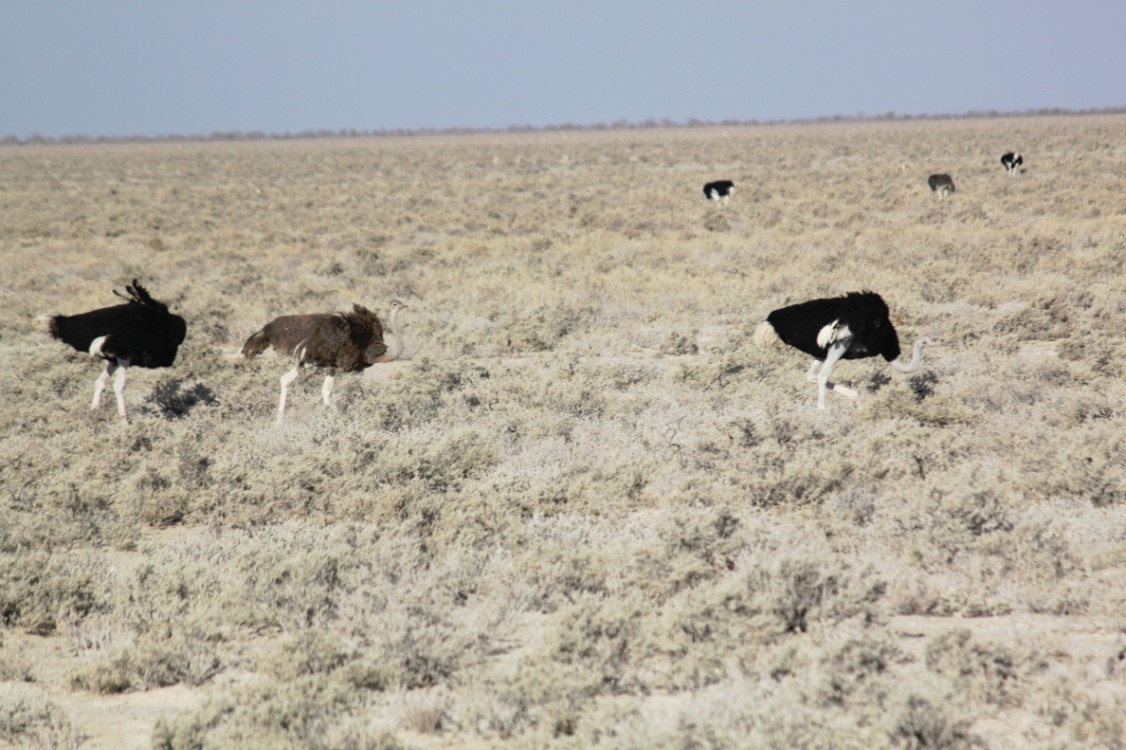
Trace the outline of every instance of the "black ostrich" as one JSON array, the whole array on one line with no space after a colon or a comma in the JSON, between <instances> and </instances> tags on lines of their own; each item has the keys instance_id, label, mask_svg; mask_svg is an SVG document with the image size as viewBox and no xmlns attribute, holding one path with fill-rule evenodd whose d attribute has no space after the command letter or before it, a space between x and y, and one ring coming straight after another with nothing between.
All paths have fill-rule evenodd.
<instances>
[{"instance_id":1,"label":"black ostrich","mask_svg":"<svg viewBox=\"0 0 1126 750\"><path fill-rule=\"evenodd\" d=\"M1000 160L1002 164L1007 170L1010 176L1014 175L1023 163L1022 155L1018 152L1007 152L1001 156Z\"/></svg>"},{"instance_id":2,"label":"black ostrich","mask_svg":"<svg viewBox=\"0 0 1126 750\"><path fill-rule=\"evenodd\" d=\"M869 291L849 293L842 297L817 299L774 310L754 333L754 342L759 346L765 347L779 340L816 358L806 375L808 381L818 383L818 409L825 409L826 390L831 389L849 398L856 398L857 392L829 382L829 376L838 360L881 356L897 370L904 373L915 372L921 365L922 350L928 342L921 338L915 343L911 362L905 365L900 358L901 352L897 333L889 318L889 309L879 294Z\"/></svg>"},{"instance_id":3,"label":"black ostrich","mask_svg":"<svg viewBox=\"0 0 1126 750\"><path fill-rule=\"evenodd\" d=\"M269 322L245 342L241 353L250 360L269 347L293 358L293 368L282 375L277 420L282 421L286 404L288 387L299 375L303 367L324 368L327 372L322 391L325 405L331 407L330 397L337 371L350 372L361 371L375 363L393 361L403 351L403 340L397 325L398 314L407 305L394 299L390 304L392 312L388 326L395 338L393 348L389 350L383 339L383 328L377 316L367 308L355 303L351 312L281 316Z\"/></svg>"},{"instance_id":4,"label":"black ostrich","mask_svg":"<svg viewBox=\"0 0 1126 750\"><path fill-rule=\"evenodd\" d=\"M734 184L732 180L720 180L706 183L703 188L703 192L708 200L717 202L722 201L726 205L730 196L733 192Z\"/></svg>"},{"instance_id":5,"label":"black ostrich","mask_svg":"<svg viewBox=\"0 0 1126 750\"><path fill-rule=\"evenodd\" d=\"M955 192L955 186L952 177L948 174L939 173L930 175L928 179L928 184L932 192L937 193L940 199L945 197L946 194Z\"/></svg>"},{"instance_id":6,"label":"black ostrich","mask_svg":"<svg viewBox=\"0 0 1126 750\"><path fill-rule=\"evenodd\" d=\"M124 397L125 374L128 367L161 368L171 366L175 360L179 345L185 340L186 326L183 318L169 312L166 305L156 300L134 279L123 294L114 289L114 294L126 300L124 304L99 309L71 316L55 315L47 318L49 335L87 354L106 361L105 369L95 384L92 409L99 408L102 393L109 378L116 371L114 385L119 415L128 421Z\"/></svg>"}]
</instances>

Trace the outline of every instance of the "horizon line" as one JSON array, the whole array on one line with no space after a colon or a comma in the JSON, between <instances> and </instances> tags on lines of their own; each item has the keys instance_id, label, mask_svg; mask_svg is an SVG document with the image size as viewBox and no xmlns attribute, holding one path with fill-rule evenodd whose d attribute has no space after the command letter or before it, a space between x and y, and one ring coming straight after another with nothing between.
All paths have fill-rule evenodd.
<instances>
[{"instance_id":1,"label":"horizon line","mask_svg":"<svg viewBox=\"0 0 1126 750\"><path fill-rule=\"evenodd\" d=\"M877 115L828 115L808 118L736 119L710 120L692 117L680 122L667 118L648 118L637 121L622 119L609 123L564 123L539 126L514 124L503 127L468 127L464 126L378 129L339 128L308 129L294 132L239 131L214 131L208 134L65 135L56 137L33 134L24 138L14 135L0 136L0 146L186 142L281 140L486 134L666 129L709 127L748 127L805 124L853 123L926 120L991 119L1062 116L1109 115L1126 113L1126 105L1087 108L1041 107L1022 110L971 110L961 113L919 114L898 114L892 111Z\"/></svg>"}]
</instances>

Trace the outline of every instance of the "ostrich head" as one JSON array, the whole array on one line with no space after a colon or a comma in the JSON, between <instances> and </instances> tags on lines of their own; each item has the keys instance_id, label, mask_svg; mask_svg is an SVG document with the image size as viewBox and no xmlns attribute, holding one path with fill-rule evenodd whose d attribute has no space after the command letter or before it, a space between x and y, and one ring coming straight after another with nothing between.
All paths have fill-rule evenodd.
<instances>
[{"instance_id":1,"label":"ostrich head","mask_svg":"<svg viewBox=\"0 0 1126 750\"><path fill-rule=\"evenodd\" d=\"M910 363L904 363L899 359L890 363L893 368L903 373L911 373L916 371L922 366L922 355L924 348L937 345L936 340L928 337L920 337L915 342L912 349L912 357Z\"/></svg>"}]
</instances>

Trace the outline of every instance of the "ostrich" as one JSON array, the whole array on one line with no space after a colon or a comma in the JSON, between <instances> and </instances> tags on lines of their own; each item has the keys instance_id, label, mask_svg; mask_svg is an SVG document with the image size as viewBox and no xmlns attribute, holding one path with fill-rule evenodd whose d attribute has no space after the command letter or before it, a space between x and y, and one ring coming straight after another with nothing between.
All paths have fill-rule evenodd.
<instances>
[{"instance_id":1,"label":"ostrich","mask_svg":"<svg viewBox=\"0 0 1126 750\"><path fill-rule=\"evenodd\" d=\"M156 300L134 279L131 285L127 285L125 295L114 289L114 294L127 301L123 304L99 309L71 316L55 315L46 318L49 335L93 357L106 361L105 369L95 383L92 410L99 407L102 393L111 375L116 372L114 387L119 415L128 422L124 396L125 375L127 367L161 368L171 366L186 335L186 325L183 318L169 312L166 305Z\"/></svg>"},{"instance_id":2,"label":"ostrich","mask_svg":"<svg viewBox=\"0 0 1126 750\"><path fill-rule=\"evenodd\" d=\"M1022 155L1018 152L1011 152L1011 151L1002 155L1000 159L1001 163L1007 170L1010 176L1014 175L1019 167L1023 164L1023 160Z\"/></svg>"},{"instance_id":3,"label":"ostrich","mask_svg":"<svg viewBox=\"0 0 1126 750\"><path fill-rule=\"evenodd\" d=\"M890 320L888 306L876 292L849 292L842 297L813 300L774 310L756 330L753 341L762 348L779 340L816 358L806 375L808 381L818 383L818 409L825 409L826 390L831 389L849 398L856 398L857 392L830 382L828 377L839 359L858 359L880 355L898 371L908 373L918 370L921 365L922 348L928 343L922 338L915 343L911 363L903 364L898 336Z\"/></svg>"},{"instance_id":4,"label":"ostrich","mask_svg":"<svg viewBox=\"0 0 1126 750\"><path fill-rule=\"evenodd\" d=\"M721 200L726 205L734 187L733 181L729 180L720 180L706 183L703 188L703 192L708 200L719 202Z\"/></svg>"},{"instance_id":5,"label":"ostrich","mask_svg":"<svg viewBox=\"0 0 1126 750\"><path fill-rule=\"evenodd\" d=\"M269 347L293 358L294 367L281 377L277 421L281 421L284 414L288 387L299 375L302 367L324 368L327 374L321 391L325 405L334 408L330 401L336 371L355 372L363 370L375 363L393 361L403 352L403 341L397 322L398 313L408 305L394 299L390 304L391 312L389 327L395 339L391 349L383 341L383 328L377 316L365 307L354 303L352 312L280 316L272 320L247 340L241 353L250 360Z\"/></svg>"},{"instance_id":6,"label":"ostrich","mask_svg":"<svg viewBox=\"0 0 1126 750\"><path fill-rule=\"evenodd\" d=\"M951 176L948 174L931 174L928 179L928 184L932 192L937 193L940 199L945 197L946 194L955 192L955 186Z\"/></svg>"}]
</instances>

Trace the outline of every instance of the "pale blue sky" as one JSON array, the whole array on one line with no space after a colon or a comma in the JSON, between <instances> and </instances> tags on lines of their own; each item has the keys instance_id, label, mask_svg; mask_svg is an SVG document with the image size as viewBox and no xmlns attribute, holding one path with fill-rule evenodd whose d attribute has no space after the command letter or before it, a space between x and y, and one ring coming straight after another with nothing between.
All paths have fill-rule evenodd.
<instances>
[{"instance_id":1,"label":"pale blue sky","mask_svg":"<svg viewBox=\"0 0 1126 750\"><path fill-rule=\"evenodd\" d=\"M972 110L1022 110L1041 107L1096 108L1126 105L1126 0L870 0L743 2L720 0L625 2L617 0L411 0L406 2L182 0L0 0L0 136L208 134L217 131L284 133L310 130L536 126L658 119L761 120L847 115L963 113Z\"/></svg>"}]
</instances>

